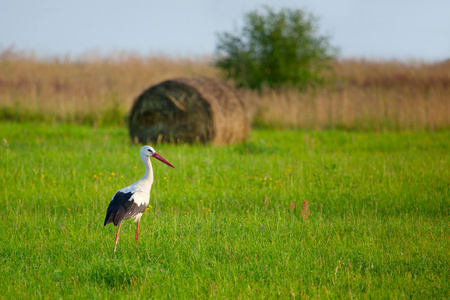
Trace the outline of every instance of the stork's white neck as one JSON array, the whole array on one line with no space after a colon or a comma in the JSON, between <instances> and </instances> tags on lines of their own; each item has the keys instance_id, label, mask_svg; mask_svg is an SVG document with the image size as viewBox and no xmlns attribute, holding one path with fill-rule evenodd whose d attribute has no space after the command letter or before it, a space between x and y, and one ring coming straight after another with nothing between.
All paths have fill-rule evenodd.
<instances>
[{"instance_id":1,"label":"stork's white neck","mask_svg":"<svg viewBox=\"0 0 450 300\"><path fill-rule=\"evenodd\" d=\"M151 185L153 181L153 172L152 165L150 159L150 157L144 154L141 154L141 158L144 164L145 168L145 173L141 180L146 182L147 184Z\"/></svg>"}]
</instances>

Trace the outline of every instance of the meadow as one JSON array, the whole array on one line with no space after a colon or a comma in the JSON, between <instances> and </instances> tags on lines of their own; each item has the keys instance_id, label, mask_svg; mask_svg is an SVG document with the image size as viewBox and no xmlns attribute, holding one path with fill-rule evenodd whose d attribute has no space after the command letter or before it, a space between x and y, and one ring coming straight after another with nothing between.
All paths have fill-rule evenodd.
<instances>
[{"instance_id":1,"label":"meadow","mask_svg":"<svg viewBox=\"0 0 450 300\"><path fill-rule=\"evenodd\" d=\"M116 226L102 226L106 210L114 191L142 177L143 169L138 153L140 146L131 144L125 127L2 121L0 125L0 184L3 193L0 202L0 282L1 298L221 298L447 298L450 292L450 133L446 130L393 132L389 131L297 130L253 130L249 142L225 147L198 145L153 145L176 169L153 160L155 178L149 206L141 221L139 245L134 240L135 224L131 220L123 223L117 253L113 252Z\"/></svg>"},{"instance_id":2,"label":"meadow","mask_svg":"<svg viewBox=\"0 0 450 300\"><path fill-rule=\"evenodd\" d=\"M177 168L173 169L154 160L155 179L149 206L141 221L139 245L134 241L135 222L123 222L117 253L113 252L116 227L103 225L107 207L115 191L139 179L144 172L137 145L130 142L126 126L127 115L134 100L146 88L163 80L189 76L221 77L220 71L212 67L210 57L178 58L161 55L145 57L130 53L117 53L107 57L96 56L41 58L7 49L0 52L0 299L33 298L256 298L448 298L450 291L450 63L439 63L351 60L335 61L328 73L328 85L300 90L265 90L260 93L238 90L254 127L248 142L228 146L155 144L151 145Z\"/></svg>"}]
</instances>

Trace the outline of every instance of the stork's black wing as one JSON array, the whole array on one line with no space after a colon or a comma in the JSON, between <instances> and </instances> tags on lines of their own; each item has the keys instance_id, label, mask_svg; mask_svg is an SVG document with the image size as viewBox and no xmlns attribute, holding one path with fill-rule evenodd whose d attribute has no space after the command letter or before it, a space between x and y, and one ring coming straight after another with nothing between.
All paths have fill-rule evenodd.
<instances>
[{"instance_id":1,"label":"stork's black wing","mask_svg":"<svg viewBox=\"0 0 450 300\"><path fill-rule=\"evenodd\" d=\"M112 222L116 227L125 217L126 212L132 208L134 201L130 201L134 193L132 192L125 193L118 191L114 196L109 205L107 210L106 217L104 222L104 226Z\"/></svg>"}]
</instances>

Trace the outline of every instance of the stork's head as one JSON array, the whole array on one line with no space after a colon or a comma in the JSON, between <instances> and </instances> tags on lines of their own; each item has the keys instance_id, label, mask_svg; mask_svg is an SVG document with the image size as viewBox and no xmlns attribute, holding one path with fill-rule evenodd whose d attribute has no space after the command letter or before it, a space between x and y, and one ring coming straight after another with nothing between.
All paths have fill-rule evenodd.
<instances>
[{"instance_id":1,"label":"stork's head","mask_svg":"<svg viewBox=\"0 0 450 300\"><path fill-rule=\"evenodd\" d=\"M156 152L152 147L148 146L143 146L140 151L141 156L153 157L170 166L170 167L175 168L175 167L161 156L158 154Z\"/></svg>"},{"instance_id":2,"label":"stork's head","mask_svg":"<svg viewBox=\"0 0 450 300\"><path fill-rule=\"evenodd\" d=\"M154 152L155 154L156 152L152 147L148 146L143 146L140 151L141 154L148 156L153 156Z\"/></svg>"}]
</instances>

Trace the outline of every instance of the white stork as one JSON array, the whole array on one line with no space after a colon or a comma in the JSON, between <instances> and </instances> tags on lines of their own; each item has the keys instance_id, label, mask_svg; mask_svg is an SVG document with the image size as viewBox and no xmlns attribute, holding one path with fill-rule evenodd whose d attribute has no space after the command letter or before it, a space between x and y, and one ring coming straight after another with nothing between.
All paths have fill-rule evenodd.
<instances>
[{"instance_id":1,"label":"white stork","mask_svg":"<svg viewBox=\"0 0 450 300\"><path fill-rule=\"evenodd\" d=\"M153 172L152 165L150 161L150 157L153 157L174 168L174 166L154 151L156 150L149 146L143 146L140 151L140 155L145 167L145 174L142 178L131 185L117 191L114 195L108 207L104 224L104 226L111 222L116 226L118 226L115 242L114 253L116 250L117 242L118 242L121 223L124 219L130 219L134 218L137 223L136 236L136 244L138 241L139 223L142 215L149 203L150 192L153 181Z\"/></svg>"}]
</instances>

